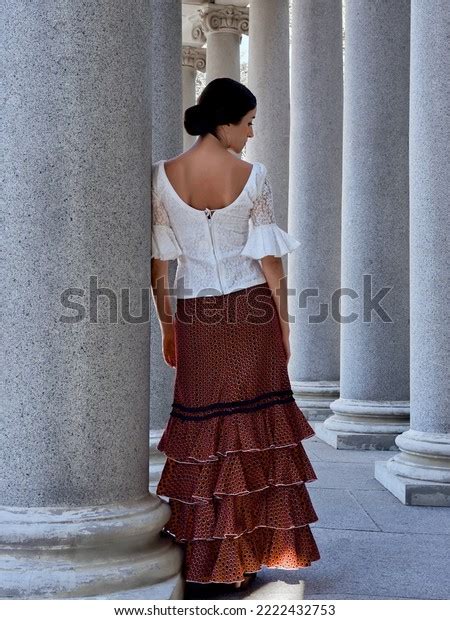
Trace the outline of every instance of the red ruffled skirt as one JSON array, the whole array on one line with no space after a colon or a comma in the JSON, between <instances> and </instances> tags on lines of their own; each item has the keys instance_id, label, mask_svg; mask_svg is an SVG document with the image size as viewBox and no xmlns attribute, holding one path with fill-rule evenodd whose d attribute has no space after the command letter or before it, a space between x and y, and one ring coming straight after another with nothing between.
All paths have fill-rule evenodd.
<instances>
[{"instance_id":1,"label":"red ruffled skirt","mask_svg":"<svg viewBox=\"0 0 450 620\"><path fill-rule=\"evenodd\" d=\"M309 566L320 554L308 524L318 520L305 484L318 479L300 441L315 434L293 398L277 309L269 285L264 283L224 295L178 299L175 317L176 373L172 412L157 448L167 456L156 493L169 499L172 514L161 533L174 539L185 549L184 576L186 581L205 583L230 583L243 580L245 573L258 571L262 566L291 569Z\"/></svg>"}]
</instances>

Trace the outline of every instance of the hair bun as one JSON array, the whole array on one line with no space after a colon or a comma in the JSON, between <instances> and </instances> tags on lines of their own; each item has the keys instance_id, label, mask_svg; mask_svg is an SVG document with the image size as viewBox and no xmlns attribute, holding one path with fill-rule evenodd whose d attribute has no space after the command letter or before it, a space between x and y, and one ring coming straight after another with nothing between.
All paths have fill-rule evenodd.
<instances>
[{"instance_id":1,"label":"hair bun","mask_svg":"<svg viewBox=\"0 0 450 620\"><path fill-rule=\"evenodd\" d=\"M210 118L207 109L202 104L197 104L186 109L184 113L184 127L188 134L193 136L205 134L210 130Z\"/></svg>"},{"instance_id":2,"label":"hair bun","mask_svg":"<svg viewBox=\"0 0 450 620\"><path fill-rule=\"evenodd\" d=\"M212 79L205 87L199 96L197 104L187 108L184 113L184 128L189 135L196 136L203 136L210 133L220 140L220 136L217 135L217 127L226 124L239 124L247 112L256 108L256 98L249 89L238 81L225 77Z\"/></svg>"}]
</instances>

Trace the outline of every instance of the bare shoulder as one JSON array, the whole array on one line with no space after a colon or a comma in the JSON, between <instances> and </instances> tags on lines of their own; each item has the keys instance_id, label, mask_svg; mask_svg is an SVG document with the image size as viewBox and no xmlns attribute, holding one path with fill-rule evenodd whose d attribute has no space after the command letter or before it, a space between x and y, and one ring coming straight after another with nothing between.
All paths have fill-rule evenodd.
<instances>
[{"instance_id":1,"label":"bare shoulder","mask_svg":"<svg viewBox=\"0 0 450 620\"><path fill-rule=\"evenodd\" d=\"M250 173L253 168L254 164L250 163L252 162L248 162L241 160L240 159L240 163L245 171L249 173Z\"/></svg>"},{"instance_id":2,"label":"bare shoulder","mask_svg":"<svg viewBox=\"0 0 450 620\"><path fill-rule=\"evenodd\" d=\"M170 170L174 169L175 170L180 167L180 164L183 164L184 160L184 154L182 154L178 156L173 158L164 160L165 169Z\"/></svg>"},{"instance_id":3,"label":"bare shoulder","mask_svg":"<svg viewBox=\"0 0 450 620\"><path fill-rule=\"evenodd\" d=\"M208 169L216 170L216 168L223 171L227 169L234 173L245 175L250 173L253 167L252 163L240 159L230 153L225 151L223 156L211 158L202 157L189 153L183 153L173 158L165 160L165 167L168 172L172 172L174 175L187 171L194 171L197 169L204 171Z\"/></svg>"}]
</instances>

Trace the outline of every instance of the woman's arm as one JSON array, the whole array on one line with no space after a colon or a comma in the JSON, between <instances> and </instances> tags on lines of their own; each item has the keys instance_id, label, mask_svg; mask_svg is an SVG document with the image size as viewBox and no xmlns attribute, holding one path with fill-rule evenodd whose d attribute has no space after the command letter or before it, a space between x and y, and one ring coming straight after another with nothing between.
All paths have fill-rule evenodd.
<instances>
[{"instance_id":1,"label":"woman's arm","mask_svg":"<svg viewBox=\"0 0 450 620\"><path fill-rule=\"evenodd\" d=\"M168 268L168 260L160 260L156 258L151 258L151 284L155 306L162 331L173 323L172 309L171 307L169 293Z\"/></svg>"},{"instance_id":2,"label":"woman's arm","mask_svg":"<svg viewBox=\"0 0 450 620\"><path fill-rule=\"evenodd\" d=\"M168 274L168 260L160 260L152 257L151 262L151 283L154 302L160 324L162 336L162 350L164 359L167 364L172 367L176 367L175 342L173 319L170 297Z\"/></svg>"},{"instance_id":3,"label":"woman's arm","mask_svg":"<svg viewBox=\"0 0 450 620\"><path fill-rule=\"evenodd\" d=\"M272 293L278 312L282 332L283 342L285 348L288 362L291 354L289 340L290 328L287 301L287 279L284 273L283 263L281 257L271 256L266 256L260 259L260 263L268 284L271 289Z\"/></svg>"}]
</instances>

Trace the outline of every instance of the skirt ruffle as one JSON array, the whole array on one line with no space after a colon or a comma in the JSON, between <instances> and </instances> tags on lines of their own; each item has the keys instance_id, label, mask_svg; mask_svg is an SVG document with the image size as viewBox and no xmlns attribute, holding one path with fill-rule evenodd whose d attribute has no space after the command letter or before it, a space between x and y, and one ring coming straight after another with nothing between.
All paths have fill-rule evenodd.
<instances>
[{"instance_id":1,"label":"skirt ruffle","mask_svg":"<svg viewBox=\"0 0 450 620\"><path fill-rule=\"evenodd\" d=\"M272 487L295 485L316 480L316 475L301 443L283 447L254 451L241 451L218 457L217 460L187 465L168 458L158 485L158 493L181 502L201 504L207 504L214 498L221 499L230 496L246 495Z\"/></svg>"},{"instance_id":2,"label":"skirt ruffle","mask_svg":"<svg viewBox=\"0 0 450 620\"><path fill-rule=\"evenodd\" d=\"M185 548L184 577L186 581L201 583L231 583L243 580L245 573L258 571L263 567L295 569L309 566L311 562L320 559L320 552L308 525L318 520L305 483L318 479L301 442L304 438L312 436L314 432L295 403L280 407L278 418L274 417L273 407L270 412L261 410L252 419L252 424L248 425L249 417L244 414L235 414L224 419L201 423L203 444L192 427L199 427L195 422L187 423L172 417L158 446L159 450L165 449L167 458L157 489L157 495L170 498L171 516L163 529L163 534L171 537ZM217 434L205 431L204 424L210 424ZM249 426L244 434L238 432L243 425Z\"/></svg>"},{"instance_id":3,"label":"skirt ruffle","mask_svg":"<svg viewBox=\"0 0 450 620\"><path fill-rule=\"evenodd\" d=\"M244 412L235 405L235 412L241 415L222 415L196 421L177 417L171 416L157 448L173 460L186 463L212 461L235 452L246 451L257 451L294 446L304 439L314 435L313 429L301 412L293 397L291 389L283 390L284 403L279 403L279 397L265 398L266 407Z\"/></svg>"},{"instance_id":4,"label":"skirt ruffle","mask_svg":"<svg viewBox=\"0 0 450 620\"><path fill-rule=\"evenodd\" d=\"M320 555L309 526L288 529L259 528L236 538L226 538L219 540L203 540L195 541L185 544L185 580L200 583L232 583L243 580L245 573L256 572L264 567L273 568L296 569L310 566L312 561L320 559Z\"/></svg>"},{"instance_id":5,"label":"skirt ruffle","mask_svg":"<svg viewBox=\"0 0 450 620\"><path fill-rule=\"evenodd\" d=\"M303 483L299 483L288 486L274 486L246 495L232 495L224 497L220 502L213 501L205 505L192 504L176 501L172 501L172 516L165 526L166 530L170 533L180 542L205 539L222 539L228 537L238 537L251 532L260 527L279 529L288 529L307 525L318 518L315 512L306 489Z\"/></svg>"}]
</instances>

